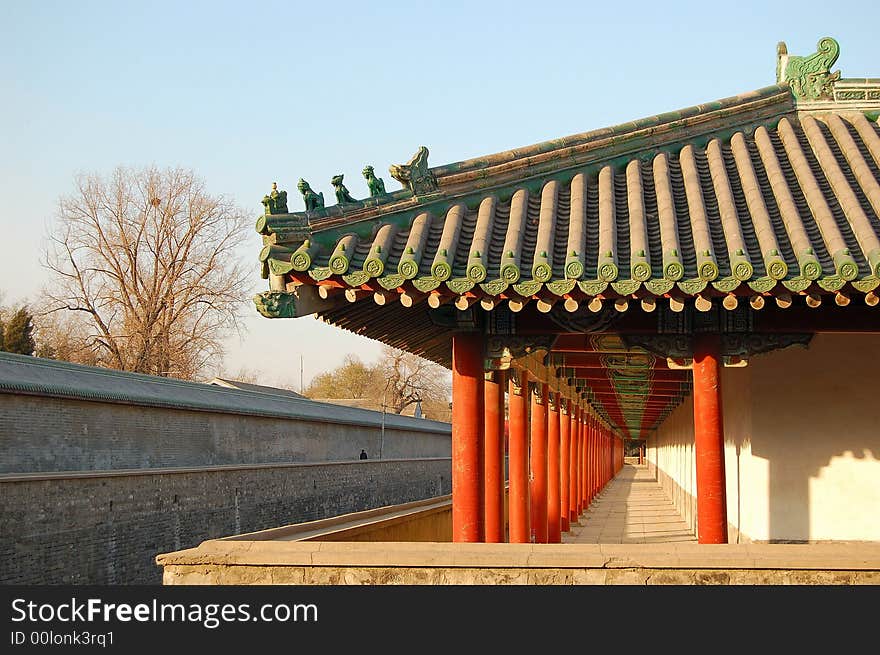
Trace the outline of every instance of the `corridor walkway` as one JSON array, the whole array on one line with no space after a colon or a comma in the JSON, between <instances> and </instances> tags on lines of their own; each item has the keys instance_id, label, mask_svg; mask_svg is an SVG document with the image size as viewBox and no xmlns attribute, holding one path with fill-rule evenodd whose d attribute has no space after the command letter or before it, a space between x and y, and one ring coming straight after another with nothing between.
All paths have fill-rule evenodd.
<instances>
[{"instance_id":1,"label":"corridor walkway","mask_svg":"<svg viewBox=\"0 0 880 655\"><path fill-rule=\"evenodd\" d=\"M621 471L594 500L590 506L562 537L562 543L595 544L617 544L683 542L696 542L696 536L675 508L651 473L646 465L626 463Z\"/></svg>"}]
</instances>

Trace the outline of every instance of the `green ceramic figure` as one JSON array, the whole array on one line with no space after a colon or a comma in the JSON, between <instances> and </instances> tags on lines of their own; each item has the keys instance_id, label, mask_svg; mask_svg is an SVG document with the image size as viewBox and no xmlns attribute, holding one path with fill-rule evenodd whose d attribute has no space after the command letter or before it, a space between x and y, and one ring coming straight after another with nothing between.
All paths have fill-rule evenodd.
<instances>
[{"instance_id":1,"label":"green ceramic figure","mask_svg":"<svg viewBox=\"0 0 880 655\"><path fill-rule=\"evenodd\" d=\"M335 176L331 179L331 183L335 189L335 193L338 204L346 204L359 202L354 198L352 197L343 183L343 173Z\"/></svg>"},{"instance_id":2,"label":"green ceramic figure","mask_svg":"<svg viewBox=\"0 0 880 655\"><path fill-rule=\"evenodd\" d=\"M830 37L824 37L817 43L817 52L807 56L788 56L784 70L784 79L789 81L793 94L799 99L814 100L833 97L834 83L840 79L840 70L833 73L829 71L839 56L840 48L838 42ZM783 70L778 70L783 57L787 56L787 49L784 42L780 42L777 47L778 68L777 73L778 81L782 81Z\"/></svg>"},{"instance_id":3,"label":"green ceramic figure","mask_svg":"<svg viewBox=\"0 0 880 655\"><path fill-rule=\"evenodd\" d=\"M262 203L265 209L265 214L269 215L278 214L284 214L288 213L287 200L287 192L282 190L277 190L277 183L273 181L271 193L263 197Z\"/></svg>"},{"instance_id":4,"label":"green ceramic figure","mask_svg":"<svg viewBox=\"0 0 880 655\"><path fill-rule=\"evenodd\" d=\"M253 300L259 313L268 318L292 318L296 316L295 300L295 296L290 293L278 291L265 291L254 296Z\"/></svg>"},{"instance_id":5,"label":"green ceramic figure","mask_svg":"<svg viewBox=\"0 0 880 655\"><path fill-rule=\"evenodd\" d=\"M428 149L422 145L417 152L406 164L396 165L391 165L390 172L393 177L411 190L414 195L418 195L436 192L438 188L435 177L428 167Z\"/></svg>"},{"instance_id":6,"label":"green ceramic figure","mask_svg":"<svg viewBox=\"0 0 880 655\"><path fill-rule=\"evenodd\" d=\"M297 187L302 194L304 199L306 211L309 211L322 208L324 207L324 198L322 192L317 193L312 190L308 182L301 178L298 183Z\"/></svg>"},{"instance_id":7,"label":"green ceramic figure","mask_svg":"<svg viewBox=\"0 0 880 655\"><path fill-rule=\"evenodd\" d=\"M382 178L377 178L374 173L374 168L368 165L363 169L362 173L367 182L371 198L386 195L386 192L384 182Z\"/></svg>"}]
</instances>

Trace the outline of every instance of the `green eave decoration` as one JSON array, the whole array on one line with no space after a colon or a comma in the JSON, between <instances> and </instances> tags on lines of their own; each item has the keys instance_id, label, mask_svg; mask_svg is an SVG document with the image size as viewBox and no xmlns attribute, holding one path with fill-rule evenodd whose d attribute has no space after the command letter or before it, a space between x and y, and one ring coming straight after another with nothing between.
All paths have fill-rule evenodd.
<instances>
[{"instance_id":1,"label":"green eave decoration","mask_svg":"<svg viewBox=\"0 0 880 655\"><path fill-rule=\"evenodd\" d=\"M852 281L850 284L860 292L867 293L880 287L880 277L871 276L860 280Z\"/></svg>"},{"instance_id":2,"label":"green eave decoration","mask_svg":"<svg viewBox=\"0 0 880 655\"><path fill-rule=\"evenodd\" d=\"M442 282L442 281L434 277L427 276L427 277L416 278L412 282L413 285L418 291L426 293L434 290L438 288Z\"/></svg>"},{"instance_id":3,"label":"green eave decoration","mask_svg":"<svg viewBox=\"0 0 880 655\"><path fill-rule=\"evenodd\" d=\"M742 281L736 277L730 276L725 276L727 277L717 278L711 282L712 286L719 291L726 293L732 292L739 287Z\"/></svg>"},{"instance_id":4,"label":"green eave decoration","mask_svg":"<svg viewBox=\"0 0 880 655\"><path fill-rule=\"evenodd\" d=\"M816 100L824 98L832 99L833 85L840 77L840 70L833 73L830 70L840 54L840 48L838 42L830 37L824 37L817 43L817 52L807 56L800 56L788 55L786 46L784 42L780 42L777 47L777 82L789 82L792 93L797 100Z\"/></svg>"},{"instance_id":5,"label":"green eave decoration","mask_svg":"<svg viewBox=\"0 0 880 655\"><path fill-rule=\"evenodd\" d=\"M265 214L257 219L255 228L258 233L265 236L272 235L276 243L300 243L310 238L312 232L310 223L307 214L301 213L269 214Z\"/></svg>"},{"instance_id":6,"label":"green eave decoration","mask_svg":"<svg viewBox=\"0 0 880 655\"><path fill-rule=\"evenodd\" d=\"M257 311L264 316L268 318L296 318L295 298L294 294L280 291L267 291L258 294L253 298Z\"/></svg>"}]
</instances>

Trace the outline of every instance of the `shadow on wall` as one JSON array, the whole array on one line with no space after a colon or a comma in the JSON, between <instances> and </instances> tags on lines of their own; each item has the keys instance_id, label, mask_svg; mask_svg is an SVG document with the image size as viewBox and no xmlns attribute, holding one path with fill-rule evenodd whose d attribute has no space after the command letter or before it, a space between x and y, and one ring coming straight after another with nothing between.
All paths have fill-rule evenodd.
<instances>
[{"instance_id":1,"label":"shadow on wall","mask_svg":"<svg viewBox=\"0 0 880 655\"><path fill-rule=\"evenodd\" d=\"M880 353L880 335L854 334L819 334L814 337L808 349L792 348L754 359L750 364L752 406L751 455L768 460L768 540L780 542L818 541L840 539L840 535L852 535L852 540L880 540L876 509L880 506L880 432L877 416L876 370L878 358L868 353Z\"/></svg>"}]
</instances>

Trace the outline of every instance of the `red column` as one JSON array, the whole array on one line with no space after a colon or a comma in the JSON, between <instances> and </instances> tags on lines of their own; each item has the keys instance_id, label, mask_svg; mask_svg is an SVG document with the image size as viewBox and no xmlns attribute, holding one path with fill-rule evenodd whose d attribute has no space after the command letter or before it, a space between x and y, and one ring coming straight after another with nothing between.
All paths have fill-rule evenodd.
<instances>
[{"instance_id":1,"label":"red column","mask_svg":"<svg viewBox=\"0 0 880 655\"><path fill-rule=\"evenodd\" d=\"M490 379L484 381L485 393L485 463L484 468L485 542L503 543L505 539L504 498L504 411L505 371L496 371Z\"/></svg>"},{"instance_id":2,"label":"red column","mask_svg":"<svg viewBox=\"0 0 880 655\"><path fill-rule=\"evenodd\" d=\"M559 394L553 393L548 404L548 447L547 451L548 461L547 525L547 537L548 543L561 543L561 514L560 471L560 404L562 399Z\"/></svg>"},{"instance_id":3,"label":"red column","mask_svg":"<svg viewBox=\"0 0 880 655\"><path fill-rule=\"evenodd\" d=\"M508 460L509 478L508 501L509 529L509 542L514 543L528 543L530 539L529 528L529 485L528 462L528 412L529 376L527 371L520 371L518 381L511 374L509 384L509 417Z\"/></svg>"},{"instance_id":4,"label":"red column","mask_svg":"<svg viewBox=\"0 0 880 655\"><path fill-rule=\"evenodd\" d=\"M570 528L570 515L569 508L570 504L571 452L570 430L571 426L570 416L571 404L569 399L565 399L562 403L560 410L560 508L561 532L568 532Z\"/></svg>"},{"instance_id":5,"label":"red column","mask_svg":"<svg viewBox=\"0 0 880 655\"><path fill-rule=\"evenodd\" d=\"M484 422L484 388L482 335L474 333L458 333L453 336L452 351L453 395L452 450L452 521L454 542L477 542L483 539L483 493L482 489L483 467L482 449Z\"/></svg>"},{"instance_id":6,"label":"red column","mask_svg":"<svg viewBox=\"0 0 880 655\"><path fill-rule=\"evenodd\" d=\"M584 413L581 422L581 429L583 436L583 441L584 445L582 453L582 464L584 472L582 479L582 485L581 492L583 509L586 510L589 506L589 500L587 494L587 484L588 480L587 467L587 457L588 453L587 442L589 434L589 426L590 416L588 413Z\"/></svg>"},{"instance_id":7,"label":"red column","mask_svg":"<svg viewBox=\"0 0 880 655\"><path fill-rule=\"evenodd\" d=\"M568 503L570 523L573 523L577 521L579 514L577 510L578 476L578 449L577 426L579 407L573 402L570 409L569 423L570 425L570 450L569 463L570 467L569 482L569 505Z\"/></svg>"},{"instance_id":8,"label":"red column","mask_svg":"<svg viewBox=\"0 0 880 655\"><path fill-rule=\"evenodd\" d=\"M533 543L547 543L547 503L548 481L548 430L548 389L546 383L538 382L534 387L532 394L531 417L530 461L531 465L531 488L530 518L532 539Z\"/></svg>"},{"instance_id":9,"label":"red column","mask_svg":"<svg viewBox=\"0 0 880 655\"><path fill-rule=\"evenodd\" d=\"M602 458L600 463L601 467L602 483L602 487L606 486L608 481L608 443L609 439L608 432L603 435L602 444Z\"/></svg>"},{"instance_id":10,"label":"red column","mask_svg":"<svg viewBox=\"0 0 880 655\"><path fill-rule=\"evenodd\" d=\"M720 369L720 336L716 334L705 334L694 338L693 384L698 525L698 543L727 543L726 491Z\"/></svg>"},{"instance_id":11,"label":"red column","mask_svg":"<svg viewBox=\"0 0 880 655\"><path fill-rule=\"evenodd\" d=\"M594 462L595 446L595 436L596 426L594 418L590 417L587 432L587 443L586 466L587 470L586 499L586 505L590 505L594 496L595 478Z\"/></svg>"},{"instance_id":12,"label":"red column","mask_svg":"<svg viewBox=\"0 0 880 655\"><path fill-rule=\"evenodd\" d=\"M583 466L584 456L584 441L583 418L583 408L578 408L578 419L576 424L577 430L577 485L576 492L577 514L579 517L584 509L584 505L583 488L585 476L585 471Z\"/></svg>"}]
</instances>

